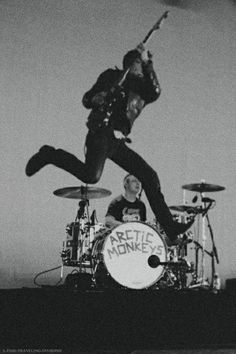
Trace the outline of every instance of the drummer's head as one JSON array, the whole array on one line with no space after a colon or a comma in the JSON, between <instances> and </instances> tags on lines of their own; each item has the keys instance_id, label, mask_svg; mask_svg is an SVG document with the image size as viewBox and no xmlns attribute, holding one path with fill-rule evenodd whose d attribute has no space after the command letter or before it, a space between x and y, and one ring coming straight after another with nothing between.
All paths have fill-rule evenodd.
<instances>
[{"instance_id":1,"label":"drummer's head","mask_svg":"<svg viewBox=\"0 0 236 354\"><path fill-rule=\"evenodd\" d=\"M141 182L133 175L129 174L124 177L123 184L125 191L130 193L137 194L140 192L141 186Z\"/></svg>"}]
</instances>

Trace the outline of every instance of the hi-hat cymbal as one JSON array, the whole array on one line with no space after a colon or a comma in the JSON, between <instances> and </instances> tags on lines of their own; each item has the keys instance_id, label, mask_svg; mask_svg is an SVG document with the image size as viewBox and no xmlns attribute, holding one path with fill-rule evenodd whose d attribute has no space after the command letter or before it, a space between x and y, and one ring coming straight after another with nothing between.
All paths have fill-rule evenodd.
<instances>
[{"instance_id":1,"label":"hi-hat cymbal","mask_svg":"<svg viewBox=\"0 0 236 354\"><path fill-rule=\"evenodd\" d=\"M86 200L102 198L111 195L110 191L105 189L93 187L86 187L83 186L79 187L67 187L59 189L54 191L53 194L60 197L74 199L88 199Z\"/></svg>"},{"instance_id":2,"label":"hi-hat cymbal","mask_svg":"<svg viewBox=\"0 0 236 354\"><path fill-rule=\"evenodd\" d=\"M225 187L217 185L205 183L194 183L192 184L187 184L182 186L182 189L186 189L186 190L198 192L202 193L205 192L214 192L221 191L225 189Z\"/></svg>"},{"instance_id":3,"label":"hi-hat cymbal","mask_svg":"<svg viewBox=\"0 0 236 354\"><path fill-rule=\"evenodd\" d=\"M195 213L199 212L198 211L198 208L193 206L185 205L178 205L174 206L169 206L169 209L179 212Z\"/></svg>"}]
</instances>

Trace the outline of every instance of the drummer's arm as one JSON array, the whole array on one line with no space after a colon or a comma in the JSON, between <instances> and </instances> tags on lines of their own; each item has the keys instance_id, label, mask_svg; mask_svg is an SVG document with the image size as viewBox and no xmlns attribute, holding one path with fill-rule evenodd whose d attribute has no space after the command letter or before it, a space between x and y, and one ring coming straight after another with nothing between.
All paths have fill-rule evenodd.
<instances>
[{"instance_id":1,"label":"drummer's arm","mask_svg":"<svg viewBox=\"0 0 236 354\"><path fill-rule=\"evenodd\" d=\"M105 218L105 225L110 228L113 227L115 227L122 224L123 223L115 219L115 217L111 215L107 215Z\"/></svg>"}]
</instances>

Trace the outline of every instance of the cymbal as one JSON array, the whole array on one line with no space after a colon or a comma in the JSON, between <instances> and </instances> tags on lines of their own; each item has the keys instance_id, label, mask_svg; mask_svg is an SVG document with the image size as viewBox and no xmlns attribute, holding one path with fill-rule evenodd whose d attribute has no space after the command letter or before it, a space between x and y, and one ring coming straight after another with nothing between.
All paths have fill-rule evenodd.
<instances>
[{"instance_id":1,"label":"cymbal","mask_svg":"<svg viewBox=\"0 0 236 354\"><path fill-rule=\"evenodd\" d=\"M86 187L82 186L80 187L67 187L59 189L54 191L53 194L60 197L74 199L88 199L86 200L102 198L111 195L111 193L109 190L100 188L92 187Z\"/></svg>"},{"instance_id":2,"label":"cymbal","mask_svg":"<svg viewBox=\"0 0 236 354\"><path fill-rule=\"evenodd\" d=\"M193 184L187 184L182 186L182 189L185 189L190 191L201 192L199 193L208 192L214 192L221 191L225 189L225 187L217 185L205 183L195 183Z\"/></svg>"},{"instance_id":3,"label":"cymbal","mask_svg":"<svg viewBox=\"0 0 236 354\"><path fill-rule=\"evenodd\" d=\"M198 212L198 208L193 206L185 205L178 205L176 206L169 206L169 209L180 212L196 213Z\"/></svg>"}]
</instances>

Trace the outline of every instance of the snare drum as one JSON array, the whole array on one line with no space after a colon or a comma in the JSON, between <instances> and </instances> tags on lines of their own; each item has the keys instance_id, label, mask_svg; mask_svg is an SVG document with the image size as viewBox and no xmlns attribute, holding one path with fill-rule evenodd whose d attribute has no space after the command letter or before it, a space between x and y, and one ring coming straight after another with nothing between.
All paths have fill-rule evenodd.
<instances>
[{"instance_id":1,"label":"snare drum","mask_svg":"<svg viewBox=\"0 0 236 354\"><path fill-rule=\"evenodd\" d=\"M101 264L106 271L106 276L111 278L121 286L133 289L142 289L150 287L158 281L164 273L165 267L158 263L167 261L167 248L164 240L153 227L142 222L138 222L134 221L125 223L118 226L111 230L106 230L103 236L95 240L92 251L92 255L94 267L95 279L97 270Z\"/></svg>"}]
</instances>

